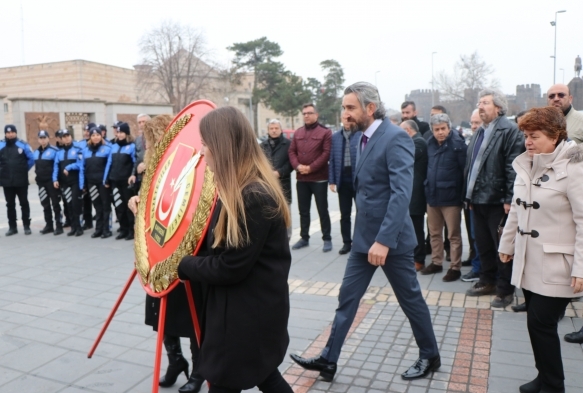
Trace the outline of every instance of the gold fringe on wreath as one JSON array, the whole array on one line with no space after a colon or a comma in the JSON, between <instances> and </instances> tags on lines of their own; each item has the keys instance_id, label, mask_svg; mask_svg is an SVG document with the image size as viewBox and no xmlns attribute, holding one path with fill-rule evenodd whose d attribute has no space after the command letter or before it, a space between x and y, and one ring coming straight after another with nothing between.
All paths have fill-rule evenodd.
<instances>
[{"instance_id":1,"label":"gold fringe on wreath","mask_svg":"<svg viewBox=\"0 0 583 393\"><path fill-rule=\"evenodd\" d=\"M138 211L135 226L136 238L134 244L134 249L136 258L135 267L140 276L143 285L147 285L155 292L163 292L177 277L177 267L182 257L193 253L199 241L208 219L215 193L213 173L206 167L203 182L203 186L194 217L185 235L176 250L166 259L158 263L150 270L150 264L148 260L148 248L147 250L145 221L146 213L146 200L138 204ZM140 195L147 196L153 180L154 174L160 160L173 140L191 119L191 114L186 114L178 120L155 146L155 153L148 165L140 189Z\"/></svg>"}]
</instances>

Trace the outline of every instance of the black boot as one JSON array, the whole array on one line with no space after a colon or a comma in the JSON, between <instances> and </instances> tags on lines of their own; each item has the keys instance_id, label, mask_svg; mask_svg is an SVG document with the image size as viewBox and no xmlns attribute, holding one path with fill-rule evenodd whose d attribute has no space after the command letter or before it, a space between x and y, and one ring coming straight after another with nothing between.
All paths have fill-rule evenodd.
<instances>
[{"instance_id":1,"label":"black boot","mask_svg":"<svg viewBox=\"0 0 583 393\"><path fill-rule=\"evenodd\" d=\"M173 386L179 376L183 371L187 378L189 366L188 363L182 354L181 349L180 341L179 337L164 335L164 345L166 349L169 361L169 365L165 375L159 379L159 386L168 387Z\"/></svg>"},{"instance_id":2,"label":"black boot","mask_svg":"<svg viewBox=\"0 0 583 393\"><path fill-rule=\"evenodd\" d=\"M198 372L198 366L199 350L197 342L195 338L191 338L190 348L191 348L193 366L192 367L192 372L186 384L179 388L179 393L197 393L200 391L203 384L205 380Z\"/></svg>"},{"instance_id":3,"label":"black boot","mask_svg":"<svg viewBox=\"0 0 583 393\"><path fill-rule=\"evenodd\" d=\"M40 232L42 235L54 232L54 229L52 224L47 224Z\"/></svg>"},{"instance_id":4,"label":"black boot","mask_svg":"<svg viewBox=\"0 0 583 393\"><path fill-rule=\"evenodd\" d=\"M63 234L63 227L61 223L57 223L56 228L53 234L53 235L57 236L58 235Z\"/></svg>"}]
</instances>

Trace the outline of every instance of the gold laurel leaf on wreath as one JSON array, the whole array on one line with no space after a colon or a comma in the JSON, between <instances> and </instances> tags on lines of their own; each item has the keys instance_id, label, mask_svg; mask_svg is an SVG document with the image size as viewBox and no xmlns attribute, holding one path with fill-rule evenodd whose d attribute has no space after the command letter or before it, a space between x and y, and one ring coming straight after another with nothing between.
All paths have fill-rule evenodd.
<instances>
[{"instance_id":1,"label":"gold laurel leaf on wreath","mask_svg":"<svg viewBox=\"0 0 583 393\"><path fill-rule=\"evenodd\" d=\"M205 170L203 186L201 192L194 216L181 242L173 254L161 262L156 264L151 270L149 277L149 285L154 292L160 292L168 288L171 283L178 278L177 273L177 269L182 257L192 254L196 248L200 240L209 217L215 194L215 189L213 172L207 167Z\"/></svg>"},{"instance_id":2,"label":"gold laurel leaf on wreath","mask_svg":"<svg viewBox=\"0 0 583 393\"><path fill-rule=\"evenodd\" d=\"M148 259L148 252L146 240L145 215L147 206L146 199L148 195L156 169L162 157L175 137L184 128L191 118L191 114L185 114L175 123L171 127L154 146L155 152L147 166L140 189L140 195L145 196L144 202L138 204L138 212L135 219L135 228L136 238L134 242L135 262L135 267L140 276L143 285L147 284L149 276L150 266Z\"/></svg>"}]
</instances>

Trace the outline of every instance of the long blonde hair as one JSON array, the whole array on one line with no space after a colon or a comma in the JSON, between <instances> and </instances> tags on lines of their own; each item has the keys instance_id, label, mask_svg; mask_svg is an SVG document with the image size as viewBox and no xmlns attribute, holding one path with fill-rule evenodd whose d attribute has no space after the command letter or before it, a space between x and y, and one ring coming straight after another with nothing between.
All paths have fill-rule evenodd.
<instances>
[{"instance_id":1,"label":"long blonde hair","mask_svg":"<svg viewBox=\"0 0 583 393\"><path fill-rule=\"evenodd\" d=\"M291 223L289 209L280 184L258 143L250 123L241 111L233 107L223 107L212 111L202 118L200 124L201 136L213 158L214 178L223 207L220 213L214 232L215 240L212 248L220 246L237 248L249 243L249 235L247 231L247 221L242 190L250 184L256 183L260 185L259 190L273 199L277 207L271 213L275 217L281 217L285 223L286 228Z\"/></svg>"}]
</instances>

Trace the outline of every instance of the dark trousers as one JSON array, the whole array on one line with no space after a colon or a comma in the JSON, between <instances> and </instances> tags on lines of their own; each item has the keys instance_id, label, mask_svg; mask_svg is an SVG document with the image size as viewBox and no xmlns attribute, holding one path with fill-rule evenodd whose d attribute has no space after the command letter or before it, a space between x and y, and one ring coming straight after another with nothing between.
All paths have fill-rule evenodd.
<instances>
[{"instance_id":1,"label":"dark trousers","mask_svg":"<svg viewBox=\"0 0 583 393\"><path fill-rule=\"evenodd\" d=\"M472 234L471 224L470 209L466 209L464 208L463 210L464 218L469 244L469 255L468 260L473 260L476 256L476 252L474 248L474 240Z\"/></svg>"},{"instance_id":2,"label":"dark trousers","mask_svg":"<svg viewBox=\"0 0 583 393\"><path fill-rule=\"evenodd\" d=\"M93 227L92 203L92 200L88 192L83 195L82 207L83 213L82 218L83 216L84 225Z\"/></svg>"},{"instance_id":3,"label":"dark trousers","mask_svg":"<svg viewBox=\"0 0 583 393\"><path fill-rule=\"evenodd\" d=\"M98 184L88 184L88 194L90 197L96 212L96 224L95 226L96 232L109 232L109 219L111 212L111 204L110 191L101 183Z\"/></svg>"},{"instance_id":4,"label":"dark trousers","mask_svg":"<svg viewBox=\"0 0 583 393\"><path fill-rule=\"evenodd\" d=\"M421 357L425 359L436 357L439 353L428 307L423 297L414 266L413 259L413 250L405 254L399 255L389 254L382 269L392 287L400 306L407 317L411 326ZM331 362L337 362L346 336L353 322L362 297L365 293L377 268L369 263L367 254L352 251L348 259L339 295L339 305L336 311L329 339L322 353L322 357Z\"/></svg>"},{"instance_id":5,"label":"dark trousers","mask_svg":"<svg viewBox=\"0 0 583 393\"><path fill-rule=\"evenodd\" d=\"M128 187L127 181L111 181L111 185L113 198L113 203L115 207L116 215L119 221L120 229L122 233L133 233L134 229L134 216L128 207L128 201L133 196L133 192Z\"/></svg>"},{"instance_id":6,"label":"dark trousers","mask_svg":"<svg viewBox=\"0 0 583 393\"><path fill-rule=\"evenodd\" d=\"M414 251L414 262L425 263L425 259L426 257L424 239L425 239L424 226L424 215L410 215L412 220L417 240L417 245Z\"/></svg>"},{"instance_id":7,"label":"dark trousers","mask_svg":"<svg viewBox=\"0 0 583 393\"><path fill-rule=\"evenodd\" d=\"M61 183L61 191L63 198L65 202L66 209L68 210L71 227L72 230L77 230L82 228L80 222L82 214L82 194L77 181L71 185Z\"/></svg>"},{"instance_id":8,"label":"dark trousers","mask_svg":"<svg viewBox=\"0 0 583 393\"><path fill-rule=\"evenodd\" d=\"M564 374L561 353L560 340L558 334L558 323L571 299L569 298L549 297L537 294L527 290L523 289L527 310L527 325L535 360L535 365L539 373L538 377L542 384L544 392L564 392Z\"/></svg>"},{"instance_id":9,"label":"dark trousers","mask_svg":"<svg viewBox=\"0 0 583 393\"><path fill-rule=\"evenodd\" d=\"M514 293L514 286L510 283L512 272L512 262L506 263L502 263L499 258L498 251L499 242L498 235L498 227L502 219L505 214L503 205L479 205L473 204L473 211L475 239L479 253L481 265L480 278L480 282L486 284L497 284L497 296L505 296Z\"/></svg>"},{"instance_id":10,"label":"dark trousers","mask_svg":"<svg viewBox=\"0 0 583 393\"><path fill-rule=\"evenodd\" d=\"M261 383L257 386L261 392L270 393L292 393L293 391L289 385L282 376L277 367L266 379L265 381ZM240 393L242 389L235 389L219 387L215 385L211 385L208 393Z\"/></svg>"},{"instance_id":11,"label":"dark trousers","mask_svg":"<svg viewBox=\"0 0 583 393\"><path fill-rule=\"evenodd\" d=\"M322 235L322 239L326 241L331 239L331 223L328 208L327 194L328 186L328 182L302 182L298 181L296 185L297 189L298 205L300 216L300 228L301 226L300 236L307 241L310 237L309 234L309 230L311 219L310 214L312 194L314 196L319 216Z\"/></svg>"},{"instance_id":12,"label":"dark trousers","mask_svg":"<svg viewBox=\"0 0 583 393\"><path fill-rule=\"evenodd\" d=\"M59 190L55 188L52 181L48 182L40 183L38 184L39 190L39 197L43 210L45 222L48 227L53 227L53 211L54 213L54 220L57 228L61 226L61 210L59 194ZM52 204L52 210L50 209Z\"/></svg>"},{"instance_id":13,"label":"dark trousers","mask_svg":"<svg viewBox=\"0 0 583 393\"><path fill-rule=\"evenodd\" d=\"M342 182L337 190L339 201L339 205L341 216L340 223L342 239L344 244L350 245L352 244L351 229L352 231L351 219L352 207L355 196L354 190L352 182Z\"/></svg>"},{"instance_id":14,"label":"dark trousers","mask_svg":"<svg viewBox=\"0 0 583 393\"><path fill-rule=\"evenodd\" d=\"M17 196L18 198L21 209L22 219L24 227L30 227L30 206L27 198L28 194L28 186L24 186L22 187L3 187L7 210L7 215L10 228L15 229L17 228L16 199Z\"/></svg>"}]
</instances>

